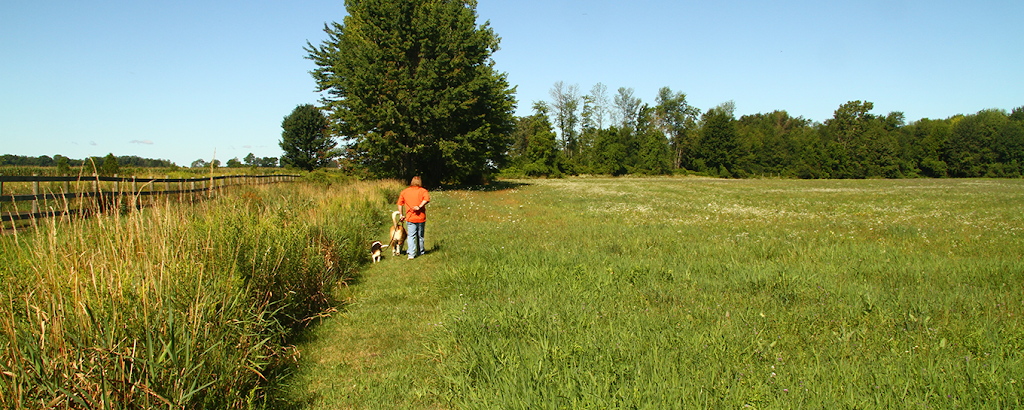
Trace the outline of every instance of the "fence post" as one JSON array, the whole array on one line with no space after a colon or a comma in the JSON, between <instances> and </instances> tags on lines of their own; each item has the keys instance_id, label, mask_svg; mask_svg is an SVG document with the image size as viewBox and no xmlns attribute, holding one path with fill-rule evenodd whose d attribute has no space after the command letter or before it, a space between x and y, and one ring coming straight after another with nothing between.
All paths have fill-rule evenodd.
<instances>
[{"instance_id":1,"label":"fence post","mask_svg":"<svg viewBox=\"0 0 1024 410\"><path fill-rule=\"evenodd\" d=\"M65 215L70 213L70 207L68 204L68 200L67 196L70 191L70 186L69 181L65 180L62 184L62 193L61 197L63 201L64 211ZM60 203L57 204L60 206Z\"/></svg>"},{"instance_id":2,"label":"fence post","mask_svg":"<svg viewBox=\"0 0 1024 410\"><path fill-rule=\"evenodd\" d=\"M131 199L132 197L132 207L136 209L140 206L140 201L139 194L137 184L137 178L134 174L132 177Z\"/></svg>"},{"instance_id":3,"label":"fence post","mask_svg":"<svg viewBox=\"0 0 1024 410\"><path fill-rule=\"evenodd\" d=\"M39 206L37 198L33 198L31 212L33 216L39 212ZM34 180L32 186L34 196L38 196L39 192L39 184L38 180ZM37 177L39 174L33 174L33 177Z\"/></svg>"},{"instance_id":4,"label":"fence post","mask_svg":"<svg viewBox=\"0 0 1024 410\"><path fill-rule=\"evenodd\" d=\"M93 194L98 212L102 210L102 198L100 189L98 181L98 175L95 173L93 173L93 178L91 181Z\"/></svg>"},{"instance_id":5,"label":"fence post","mask_svg":"<svg viewBox=\"0 0 1024 410\"><path fill-rule=\"evenodd\" d=\"M108 206L112 209L120 209L120 202L124 201L122 189L120 185L121 180L119 179L114 181L115 185ZM119 174L113 174L113 178L119 178Z\"/></svg>"},{"instance_id":6,"label":"fence post","mask_svg":"<svg viewBox=\"0 0 1024 410\"><path fill-rule=\"evenodd\" d=\"M194 180L190 180L190 202L194 202L195 194L194 195L195 189L195 182Z\"/></svg>"}]
</instances>

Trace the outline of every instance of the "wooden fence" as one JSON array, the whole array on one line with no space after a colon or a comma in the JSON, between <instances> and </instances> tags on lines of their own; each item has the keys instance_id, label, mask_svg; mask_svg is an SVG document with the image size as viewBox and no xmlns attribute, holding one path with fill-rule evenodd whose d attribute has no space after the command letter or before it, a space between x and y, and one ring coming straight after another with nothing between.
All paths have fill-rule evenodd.
<instances>
[{"instance_id":1,"label":"wooden fence","mask_svg":"<svg viewBox=\"0 0 1024 410\"><path fill-rule=\"evenodd\" d=\"M197 196L208 195L217 190L232 186L265 184L294 181L299 175L227 175L192 179L162 178L110 177L95 176L87 177L13 176L0 176L0 204L13 203L13 211L3 212L0 216L0 222L7 222L69 214L81 214L98 211L122 204L129 198L135 206L140 206L142 198L161 195L178 195L181 200L194 200ZM32 194L9 194L4 191L4 183L27 183L32 185ZM40 187L42 182L53 183L60 183L59 192L43 192ZM39 201L54 201L60 205L60 209L42 210ZM18 211L17 203L31 201L31 209L27 212ZM67 204L80 199L87 199L72 209ZM83 183L87 189L72 191L72 185L81 188ZM51 186L48 191L56 191Z\"/></svg>"}]
</instances>

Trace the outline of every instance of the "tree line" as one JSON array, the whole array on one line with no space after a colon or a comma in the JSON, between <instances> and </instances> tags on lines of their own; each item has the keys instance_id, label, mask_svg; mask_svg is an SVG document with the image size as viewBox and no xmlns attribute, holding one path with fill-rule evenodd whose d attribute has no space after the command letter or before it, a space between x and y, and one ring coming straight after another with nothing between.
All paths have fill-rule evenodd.
<instances>
[{"instance_id":1,"label":"tree line","mask_svg":"<svg viewBox=\"0 0 1024 410\"><path fill-rule=\"evenodd\" d=\"M144 168L177 168L176 164L169 160L144 158L136 156L115 156L111 153L104 157L93 156L82 159L75 159L58 154L52 157L45 155L37 157L7 154L0 156L0 166L51 167L56 168L59 174L69 174L73 168L89 167L95 166L95 171L101 175L114 175L123 167ZM226 166L230 168L250 167L271 168L278 166L278 157L257 157L250 152L242 161L237 158L228 160ZM222 166L221 161L214 159L210 163L201 158L191 163L190 168L203 168L212 166L217 169Z\"/></svg>"},{"instance_id":2,"label":"tree line","mask_svg":"<svg viewBox=\"0 0 1024 410\"><path fill-rule=\"evenodd\" d=\"M873 102L851 101L836 108L833 117L820 124L782 110L735 117L735 104L730 101L704 111L687 103L685 94L661 87L653 106L642 102L631 88L621 88L609 99L606 85L598 83L584 96L577 86L558 82L550 89L550 101L534 102L532 116L516 117L505 175L556 176L571 174L664 174L694 172L712 176L741 178L764 175L803 178L1002 177L1020 177L1024 168L1024 106L1008 112L997 108L940 120L924 119L907 124L902 111L879 115L871 113Z\"/></svg>"},{"instance_id":3,"label":"tree line","mask_svg":"<svg viewBox=\"0 0 1024 410\"><path fill-rule=\"evenodd\" d=\"M347 17L323 27L328 39L319 44L306 43L307 58L318 67L310 72L323 96L320 108L300 106L285 121L281 146L290 164L316 168L335 155L343 156L344 163L374 176L404 178L419 174L429 183L474 183L499 173L506 176L555 176L581 174L666 174L695 172L711 176L739 178L766 175L796 178L1017 177L1024 171L1024 106L1010 111L992 109L940 120L924 119L907 124L904 113L872 114L873 102L853 100L838 107L831 118L821 123L780 111L735 117L735 103L727 102L705 110L689 104L684 93L662 87L651 105L640 100L632 88L620 87L612 96L601 82L583 94L578 85L555 82L548 101L533 102L532 114L518 118L513 113L517 104L506 74L495 70L492 55L501 40L488 23L477 25L475 1L432 2L420 0L369 0L346 3ZM339 149L331 140L336 136L342 143Z\"/></svg>"},{"instance_id":4,"label":"tree line","mask_svg":"<svg viewBox=\"0 0 1024 410\"><path fill-rule=\"evenodd\" d=\"M69 167L79 167L86 163L93 162L100 166L106 159L106 157L91 157L83 159L74 159L58 154L52 157L45 155L36 157L7 154L0 156L0 166L27 166L50 167L58 167L63 164ZM108 153L108 157L114 158L120 165L136 167L170 167L174 165L171 161L163 159L152 159L135 156L114 156Z\"/></svg>"},{"instance_id":5,"label":"tree line","mask_svg":"<svg viewBox=\"0 0 1024 410\"><path fill-rule=\"evenodd\" d=\"M229 168L255 167L262 168L271 168L278 167L278 157L257 157L252 153L250 153L242 160L236 157L228 160L226 166ZM190 164L190 168L204 168L208 167L219 168L224 164L218 159L214 159L209 162L201 158L194 161Z\"/></svg>"},{"instance_id":6,"label":"tree line","mask_svg":"<svg viewBox=\"0 0 1024 410\"><path fill-rule=\"evenodd\" d=\"M104 157L93 156L82 159L74 159L58 154L51 157L45 155L36 157L13 155L7 154L0 157L0 166L7 166L15 168L4 173L11 172L16 175L24 175L26 171L25 167L35 167L36 169L29 168L33 173L41 171L43 175L52 176L71 175L83 171L89 174L95 173L102 176L110 176L117 175L123 168L173 168L177 166L169 160L143 158L136 156L123 156L117 157L111 153Z\"/></svg>"}]
</instances>

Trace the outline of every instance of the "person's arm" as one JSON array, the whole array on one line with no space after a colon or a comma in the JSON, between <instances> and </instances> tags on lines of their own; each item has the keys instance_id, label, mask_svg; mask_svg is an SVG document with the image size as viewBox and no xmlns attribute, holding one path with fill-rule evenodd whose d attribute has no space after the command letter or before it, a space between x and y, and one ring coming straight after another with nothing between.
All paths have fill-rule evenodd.
<instances>
[{"instance_id":1,"label":"person's arm","mask_svg":"<svg viewBox=\"0 0 1024 410\"><path fill-rule=\"evenodd\" d=\"M422 199L421 203L417 206L412 209L415 211L420 211L424 206L430 202L430 197L428 192L424 190L423 198Z\"/></svg>"},{"instance_id":2,"label":"person's arm","mask_svg":"<svg viewBox=\"0 0 1024 410\"><path fill-rule=\"evenodd\" d=\"M397 203L398 212L400 213L400 220L403 221L405 220L404 203L404 198L400 195L399 199Z\"/></svg>"}]
</instances>

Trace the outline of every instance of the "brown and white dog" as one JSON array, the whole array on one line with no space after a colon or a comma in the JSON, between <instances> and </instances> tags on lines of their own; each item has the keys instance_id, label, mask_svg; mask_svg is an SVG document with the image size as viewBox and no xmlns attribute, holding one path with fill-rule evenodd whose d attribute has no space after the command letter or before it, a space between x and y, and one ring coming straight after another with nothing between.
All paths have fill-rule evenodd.
<instances>
[{"instance_id":1,"label":"brown and white dog","mask_svg":"<svg viewBox=\"0 0 1024 410\"><path fill-rule=\"evenodd\" d=\"M373 263L378 263L381 259L382 248L386 247L389 245L384 245L379 241L374 241L371 245L370 249Z\"/></svg>"},{"instance_id":2,"label":"brown and white dog","mask_svg":"<svg viewBox=\"0 0 1024 410\"><path fill-rule=\"evenodd\" d=\"M394 211L392 214L393 225L390 229L390 242L388 246L392 246L393 255L397 256L401 254L401 250L402 244L406 241L407 235L405 226L401 222L405 219L401 216L399 211Z\"/></svg>"}]
</instances>

